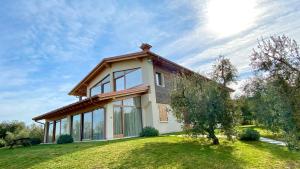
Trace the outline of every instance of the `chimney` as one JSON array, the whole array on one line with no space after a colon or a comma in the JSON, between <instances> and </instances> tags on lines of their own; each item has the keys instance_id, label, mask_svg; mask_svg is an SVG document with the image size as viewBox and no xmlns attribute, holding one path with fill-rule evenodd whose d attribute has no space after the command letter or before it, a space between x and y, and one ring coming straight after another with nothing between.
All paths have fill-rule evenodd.
<instances>
[{"instance_id":1,"label":"chimney","mask_svg":"<svg viewBox=\"0 0 300 169\"><path fill-rule=\"evenodd\" d=\"M144 51L149 51L152 46L146 43L141 43L143 44L139 47Z\"/></svg>"}]
</instances>

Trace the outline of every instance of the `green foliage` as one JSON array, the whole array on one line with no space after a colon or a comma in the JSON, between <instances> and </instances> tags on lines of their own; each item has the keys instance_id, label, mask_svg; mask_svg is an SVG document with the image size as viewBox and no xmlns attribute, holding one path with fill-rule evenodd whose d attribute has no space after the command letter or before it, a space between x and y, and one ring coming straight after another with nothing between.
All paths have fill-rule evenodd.
<instances>
[{"instance_id":1,"label":"green foliage","mask_svg":"<svg viewBox=\"0 0 300 169\"><path fill-rule=\"evenodd\" d=\"M22 138L28 138L29 136L29 132L25 129L23 129L19 131L14 132L16 133L8 132L6 134L5 140L7 144L8 145L9 145L13 143L13 139L14 140Z\"/></svg>"},{"instance_id":2,"label":"green foliage","mask_svg":"<svg viewBox=\"0 0 300 169\"><path fill-rule=\"evenodd\" d=\"M300 98L300 62L299 47L295 41L283 35L278 37L272 36L268 39L260 39L257 50L254 50L251 56L251 64L255 70L257 76L248 86L246 91L247 95L255 100L255 111L258 122L259 122L269 129L275 132L282 131L289 148L292 149L299 149L300 147L299 142L297 138L300 132L300 104L299 106Z\"/></svg>"},{"instance_id":3,"label":"green foliage","mask_svg":"<svg viewBox=\"0 0 300 169\"><path fill-rule=\"evenodd\" d=\"M41 143L43 141L39 138L30 138L30 141L31 145L37 145Z\"/></svg>"},{"instance_id":4,"label":"green foliage","mask_svg":"<svg viewBox=\"0 0 300 169\"><path fill-rule=\"evenodd\" d=\"M245 141L258 141L260 137L260 133L257 131L253 129L249 128L248 129L244 129L239 135L239 139Z\"/></svg>"},{"instance_id":5,"label":"green foliage","mask_svg":"<svg viewBox=\"0 0 300 169\"><path fill-rule=\"evenodd\" d=\"M0 139L4 139L8 146L9 145L14 141L12 140L14 140L22 138L31 138L29 143L27 140L26 140L21 143L25 145L24 146L30 145L30 143L35 144L40 144L43 139L44 134L43 127L40 125L33 124L27 127L26 126L24 122L14 121L5 121L0 123Z\"/></svg>"},{"instance_id":6,"label":"green foliage","mask_svg":"<svg viewBox=\"0 0 300 169\"><path fill-rule=\"evenodd\" d=\"M255 119L254 107L253 102L250 98L243 96L242 96L238 98L237 97L236 102L237 106L239 111L240 111L240 123L243 125L248 125L253 124L253 123Z\"/></svg>"},{"instance_id":7,"label":"green foliage","mask_svg":"<svg viewBox=\"0 0 300 169\"><path fill-rule=\"evenodd\" d=\"M237 122L237 114L235 111L236 107L234 103L231 99L226 85L234 81L237 75L237 71L227 58L226 60L222 55L213 67L214 69L212 74L214 81L209 81L196 73L192 74L179 74L174 77L174 88L171 92L171 106L176 117L180 121L185 123L185 131L193 135L206 134L208 138L213 140L213 144L219 144L219 141L215 134L215 130L219 124L228 139L231 139L235 132L234 127ZM215 81L222 83L218 85Z\"/></svg>"},{"instance_id":8,"label":"green foliage","mask_svg":"<svg viewBox=\"0 0 300 169\"><path fill-rule=\"evenodd\" d=\"M29 133L29 137L36 141L39 140L40 140L40 142L43 140L44 136L44 130L42 126L40 125L33 124L28 127Z\"/></svg>"},{"instance_id":9,"label":"green foliage","mask_svg":"<svg viewBox=\"0 0 300 169\"><path fill-rule=\"evenodd\" d=\"M74 142L73 137L70 135L67 134L59 136L59 138L57 140L57 144L61 144L72 143Z\"/></svg>"},{"instance_id":10,"label":"green foliage","mask_svg":"<svg viewBox=\"0 0 300 169\"><path fill-rule=\"evenodd\" d=\"M226 86L231 83L231 82L236 81L237 75L238 74L237 70L234 65L232 65L229 59L222 55L220 55L217 61L213 66L212 78L216 81L224 86Z\"/></svg>"},{"instance_id":11,"label":"green foliage","mask_svg":"<svg viewBox=\"0 0 300 169\"><path fill-rule=\"evenodd\" d=\"M218 139L215 135L215 130L218 124L221 124L221 128L225 131L225 133L230 139L233 134L234 120L235 115L232 109L233 107L228 93L217 86L215 82L211 82L205 81L198 75L186 75L182 74L175 78L175 89L171 93L171 106L174 113L178 120L183 122L189 126L188 130L194 135L201 134L207 134L208 138L212 139L214 144L218 144Z\"/></svg>"},{"instance_id":12,"label":"green foliage","mask_svg":"<svg viewBox=\"0 0 300 169\"><path fill-rule=\"evenodd\" d=\"M156 129L152 127L148 127L150 126L146 127L143 128L141 133L140 134L141 137L151 137L158 136L159 135L159 131Z\"/></svg>"},{"instance_id":13,"label":"green foliage","mask_svg":"<svg viewBox=\"0 0 300 169\"><path fill-rule=\"evenodd\" d=\"M0 123L0 138L4 139L6 136L7 132L11 132L12 133L17 132L26 128L25 124L24 122L14 121L4 121Z\"/></svg>"},{"instance_id":14,"label":"green foliage","mask_svg":"<svg viewBox=\"0 0 300 169\"><path fill-rule=\"evenodd\" d=\"M0 139L0 148L5 146L6 144L5 140L4 139Z\"/></svg>"}]
</instances>

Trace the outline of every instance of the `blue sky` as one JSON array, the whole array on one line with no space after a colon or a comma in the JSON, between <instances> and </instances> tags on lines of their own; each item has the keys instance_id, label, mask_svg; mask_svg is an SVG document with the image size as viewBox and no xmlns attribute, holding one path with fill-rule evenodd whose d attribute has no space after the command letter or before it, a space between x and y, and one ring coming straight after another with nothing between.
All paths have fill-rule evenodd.
<instances>
[{"instance_id":1,"label":"blue sky","mask_svg":"<svg viewBox=\"0 0 300 169\"><path fill-rule=\"evenodd\" d=\"M5 0L1 2L0 13L0 120L21 120L31 124L32 117L72 102L78 99L67 95L68 91L84 77L102 58L137 51L142 42L147 42L153 46L152 50L158 54L194 70L205 74L209 72L212 64L219 54L223 54L230 59L240 72L239 83L231 85L239 91L239 86L252 74L249 65L249 56L256 45L258 38L276 34L278 35L285 34L300 42L300 4L298 0L244 0L206 0L184 1L177 0L167 1L103 1L67 1L51 0L45 1L33 0L15 1Z\"/></svg>"}]
</instances>

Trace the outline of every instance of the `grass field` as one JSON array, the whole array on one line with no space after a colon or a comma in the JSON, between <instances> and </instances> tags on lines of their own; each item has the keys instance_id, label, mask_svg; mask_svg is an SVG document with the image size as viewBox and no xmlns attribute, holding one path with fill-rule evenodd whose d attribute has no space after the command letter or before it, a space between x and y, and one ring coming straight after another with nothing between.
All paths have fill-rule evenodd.
<instances>
[{"instance_id":1,"label":"grass field","mask_svg":"<svg viewBox=\"0 0 300 169\"><path fill-rule=\"evenodd\" d=\"M237 141L233 143L221 140L221 145L217 146L213 146L204 140L198 140L173 136L161 136L152 138L138 138L99 142L94 142L76 143L61 145L41 145L29 147L21 147L10 150L6 148L0 149L0 168L93 168L231 168L300 168L300 152L290 152L284 147L269 144L260 142L243 142Z\"/></svg>"}]
</instances>

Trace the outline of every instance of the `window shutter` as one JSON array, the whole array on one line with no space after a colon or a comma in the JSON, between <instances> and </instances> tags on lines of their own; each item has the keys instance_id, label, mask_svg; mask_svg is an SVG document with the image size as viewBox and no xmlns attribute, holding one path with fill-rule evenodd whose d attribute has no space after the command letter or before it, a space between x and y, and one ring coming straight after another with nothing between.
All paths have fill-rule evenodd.
<instances>
[{"instance_id":1,"label":"window shutter","mask_svg":"<svg viewBox=\"0 0 300 169\"><path fill-rule=\"evenodd\" d=\"M167 122L168 120L167 105L165 104L158 104L159 112L160 123L161 122Z\"/></svg>"}]
</instances>

